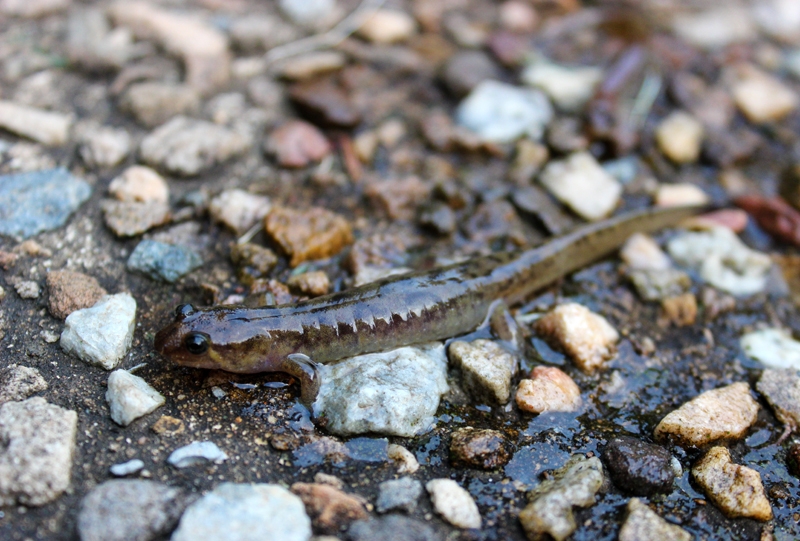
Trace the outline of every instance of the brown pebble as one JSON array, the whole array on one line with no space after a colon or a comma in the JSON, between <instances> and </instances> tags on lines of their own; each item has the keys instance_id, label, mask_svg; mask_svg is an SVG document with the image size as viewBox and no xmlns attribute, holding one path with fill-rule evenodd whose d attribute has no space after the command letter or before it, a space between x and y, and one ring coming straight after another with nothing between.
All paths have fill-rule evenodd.
<instances>
[{"instance_id":1,"label":"brown pebble","mask_svg":"<svg viewBox=\"0 0 800 541\"><path fill-rule=\"evenodd\" d=\"M162 436L175 436L184 433L185 429L183 421L179 419L166 415L162 415L151 427L152 431Z\"/></svg>"},{"instance_id":2,"label":"brown pebble","mask_svg":"<svg viewBox=\"0 0 800 541\"><path fill-rule=\"evenodd\" d=\"M251 284L249 295L245 302L249 306L257 307L262 306L268 306L284 304L292 302L296 299L290 292L287 286L276 280L272 279L270 280L258 279Z\"/></svg>"},{"instance_id":3,"label":"brown pebble","mask_svg":"<svg viewBox=\"0 0 800 541\"><path fill-rule=\"evenodd\" d=\"M361 114L354 106L350 97L341 87L330 80L317 80L295 84L289 89L289 96L295 106L316 123L325 126L352 128L361 121Z\"/></svg>"},{"instance_id":4,"label":"brown pebble","mask_svg":"<svg viewBox=\"0 0 800 541\"><path fill-rule=\"evenodd\" d=\"M334 487L326 484L310 483L294 483L291 487L291 491L298 496L303 502L315 528L327 533L333 533L337 532L356 520L364 520L368 518L368 514L361 499L353 495L349 495Z\"/></svg>"},{"instance_id":5,"label":"brown pebble","mask_svg":"<svg viewBox=\"0 0 800 541\"><path fill-rule=\"evenodd\" d=\"M311 271L292 276L286 283L290 288L294 288L307 295L312 296L318 296L326 294L330 287L330 281L326 273L322 271Z\"/></svg>"},{"instance_id":6,"label":"brown pebble","mask_svg":"<svg viewBox=\"0 0 800 541\"><path fill-rule=\"evenodd\" d=\"M53 317L64 320L69 314L77 310L91 307L104 296L107 292L94 277L78 272L66 270L50 271L45 278L49 294L48 303L48 308Z\"/></svg>"},{"instance_id":7,"label":"brown pebble","mask_svg":"<svg viewBox=\"0 0 800 541\"><path fill-rule=\"evenodd\" d=\"M3 270L7 270L14 265L19 257L19 255L11 252L0 251L0 266Z\"/></svg>"},{"instance_id":8,"label":"brown pebble","mask_svg":"<svg viewBox=\"0 0 800 541\"><path fill-rule=\"evenodd\" d=\"M278 262L278 259L274 252L268 248L251 243L240 244L236 243L231 248L231 260L237 268L237 276L241 282L247 285L251 285L255 280L266 277L269 272L273 269Z\"/></svg>"},{"instance_id":9,"label":"brown pebble","mask_svg":"<svg viewBox=\"0 0 800 541\"><path fill-rule=\"evenodd\" d=\"M510 460L511 456L508 450L508 443L505 437L498 431L486 429L477 429L469 427L458 429L453 432L450 447L450 457L454 464L479 469L490 470L506 464Z\"/></svg>"},{"instance_id":10,"label":"brown pebble","mask_svg":"<svg viewBox=\"0 0 800 541\"><path fill-rule=\"evenodd\" d=\"M292 451L298 448L300 444L297 436L291 433L274 434L270 439L270 444L275 450L282 451Z\"/></svg>"},{"instance_id":11,"label":"brown pebble","mask_svg":"<svg viewBox=\"0 0 800 541\"><path fill-rule=\"evenodd\" d=\"M265 151L274 156L280 166L290 168L300 168L305 167L312 163L320 161L331 152L331 145L320 130L311 124L298 120L293 120L282 125L272 132L265 143Z\"/></svg>"},{"instance_id":12,"label":"brown pebble","mask_svg":"<svg viewBox=\"0 0 800 541\"><path fill-rule=\"evenodd\" d=\"M415 175L399 180L373 181L365 188L365 193L375 205L379 206L392 220L410 220L415 217L418 205L428 200L432 188Z\"/></svg>"},{"instance_id":13,"label":"brown pebble","mask_svg":"<svg viewBox=\"0 0 800 541\"><path fill-rule=\"evenodd\" d=\"M517 405L521 410L533 413L541 413L545 411L576 411L582 404L579 388L572 378L557 367L536 366L531 373L531 379L521 379L515 398Z\"/></svg>"},{"instance_id":14,"label":"brown pebble","mask_svg":"<svg viewBox=\"0 0 800 541\"><path fill-rule=\"evenodd\" d=\"M729 518L747 517L762 521L770 520L773 515L771 506L765 494L760 474L756 470L733 462L729 451L724 447L717 446L710 449L692 468L691 472L694 480L713 503Z\"/></svg>"},{"instance_id":15,"label":"brown pebble","mask_svg":"<svg viewBox=\"0 0 800 541\"><path fill-rule=\"evenodd\" d=\"M698 307L696 298L693 293L686 293L677 296L666 298L661 301L662 308L666 316L671 323L679 327L694 325L696 320Z\"/></svg>"},{"instance_id":16,"label":"brown pebble","mask_svg":"<svg viewBox=\"0 0 800 541\"><path fill-rule=\"evenodd\" d=\"M784 242L800 246L800 212L778 197L768 198L753 194L738 197L734 200L735 204L749 213L762 229L774 237Z\"/></svg>"},{"instance_id":17,"label":"brown pebble","mask_svg":"<svg viewBox=\"0 0 800 541\"><path fill-rule=\"evenodd\" d=\"M620 337L617 331L601 316L576 303L566 303L556 307L535 322L533 326L535 332L553 347L566 353L583 372L591 372L600 367L609 359L616 354L616 343Z\"/></svg>"},{"instance_id":18,"label":"brown pebble","mask_svg":"<svg viewBox=\"0 0 800 541\"><path fill-rule=\"evenodd\" d=\"M290 265L294 267L307 260L327 258L340 252L343 247L353 242L353 236L351 227L348 221L341 216L323 208L315 207L305 210L298 210L286 208L274 208L265 219L265 228L267 233L290 257Z\"/></svg>"}]
</instances>

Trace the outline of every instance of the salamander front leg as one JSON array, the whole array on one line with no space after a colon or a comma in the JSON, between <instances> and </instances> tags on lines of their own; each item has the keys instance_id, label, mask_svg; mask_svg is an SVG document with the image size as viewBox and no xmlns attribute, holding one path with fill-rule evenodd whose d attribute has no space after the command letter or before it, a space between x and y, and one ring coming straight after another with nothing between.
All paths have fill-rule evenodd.
<instances>
[{"instance_id":1,"label":"salamander front leg","mask_svg":"<svg viewBox=\"0 0 800 541\"><path fill-rule=\"evenodd\" d=\"M304 354L298 353L288 355L282 362L278 370L285 372L299 379L301 386L301 400L305 405L310 406L315 401L320 388L320 379L318 365L311 358Z\"/></svg>"}]
</instances>

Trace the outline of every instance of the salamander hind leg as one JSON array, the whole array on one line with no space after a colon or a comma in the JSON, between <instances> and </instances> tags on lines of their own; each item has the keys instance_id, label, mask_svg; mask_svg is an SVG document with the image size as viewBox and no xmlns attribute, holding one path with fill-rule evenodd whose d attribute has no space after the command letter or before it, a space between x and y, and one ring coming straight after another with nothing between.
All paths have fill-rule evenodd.
<instances>
[{"instance_id":1,"label":"salamander hind leg","mask_svg":"<svg viewBox=\"0 0 800 541\"><path fill-rule=\"evenodd\" d=\"M320 378L318 366L311 358L304 354L299 353L295 353L287 356L282 362L278 370L285 372L299 379L301 386L301 400L305 405L310 406L315 401L320 388Z\"/></svg>"}]
</instances>

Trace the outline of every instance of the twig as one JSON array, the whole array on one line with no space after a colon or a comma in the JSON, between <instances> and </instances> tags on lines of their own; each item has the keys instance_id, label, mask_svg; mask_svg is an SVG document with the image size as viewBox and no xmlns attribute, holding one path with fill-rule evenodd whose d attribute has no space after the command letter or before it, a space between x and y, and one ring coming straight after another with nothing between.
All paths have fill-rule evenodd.
<instances>
[{"instance_id":1,"label":"twig","mask_svg":"<svg viewBox=\"0 0 800 541\"><path fill-rule=\"evenodd\" d=\"M330 48L336 46L356 31L379 10L386 0L363 0L359 6L333 28L326 32L301 39L273 48L264 55L264 63L268 66L279 60L325 48Z\"/></svg>"}]
</instances>

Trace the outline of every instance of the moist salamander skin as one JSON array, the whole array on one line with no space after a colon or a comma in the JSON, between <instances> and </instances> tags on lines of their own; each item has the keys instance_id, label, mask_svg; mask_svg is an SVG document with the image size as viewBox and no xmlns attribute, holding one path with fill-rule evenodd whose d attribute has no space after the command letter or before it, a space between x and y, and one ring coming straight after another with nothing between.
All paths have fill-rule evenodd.
<instances>
[{"instance_id":1,"label":"moist salamander skin","mask_svg":"<svg viewBox=\"0 0 800 541\"><path fill-rule=\"evenodd\" d=\"M227 306L199 309L186 305L179 306L173 322L157 333L154 347L161 355L181 365L243 373L285 371L304 379L313 378L313 363L327 363L347 357L457 336L472 331L484 321L493 303L500 299L510 306L561 277L611 253L635 232L652 232L672 225L701 211L704 207L688 206L638 211L584 226L533 249L488 255L432 270L391 277L353 289L297 303L255 309L239 306Z\"/></svg>"}]
</instances>

